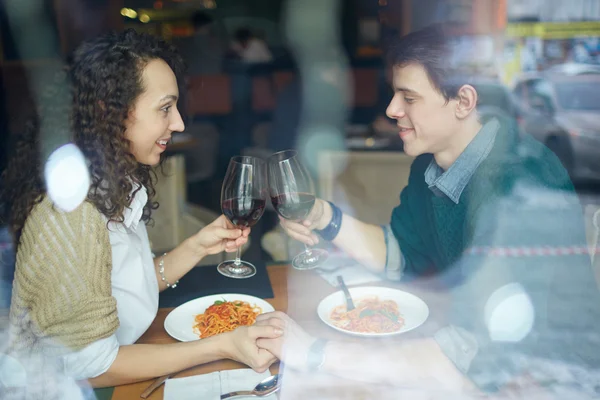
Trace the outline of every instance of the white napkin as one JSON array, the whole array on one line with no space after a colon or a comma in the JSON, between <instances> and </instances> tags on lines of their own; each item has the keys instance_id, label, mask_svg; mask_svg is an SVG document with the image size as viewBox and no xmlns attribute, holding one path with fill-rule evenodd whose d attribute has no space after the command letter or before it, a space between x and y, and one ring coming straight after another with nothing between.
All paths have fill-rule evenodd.
<instances>
[{"instance_id":1,"label":"white napkin","mask_svg":"<svg viewBox=\"0 0 600 400\"><path fill-rule=\"evenodd\" d=\"M220 400L221 394L243 390L251 390L261 381L271 375L268 371L261 373L257 373L250 369L241 369L213 372L213 373L188 377L170 379L165 382L164 400ZM262 398L266 400L276 400L276 394Z\"/></svg>"},{"instance_id":2,"label":"white napkin","mask_svg":"<svg viewBox=\"0 0 600 400\"><path fill-rule=\"evenodd\" d=\"M229 393L233 391L248 390L252 390L258 383L271 375L270 372L266 371L262 373L257 373L250 369L237 369L235 370L231 370L221 371L221 394ZM277 395L275 394L274 394L260 398L267 400L277 400Z\"/></svg>"},{"instance_id":3,"label":"white napkin","mask_svg":"<svg viewBox=\"0 0 600 400\"><path fill-rule=\"evenodd\" d=\"M336 257L334 256L320 267L315 270L320 276L333 286L338 286L337 277L339 274L343 277L347 286L357 285L366 283L375 282L383 280L381 275L372 272L352 259L347 257Z\"/></svg>"}]
</instances>

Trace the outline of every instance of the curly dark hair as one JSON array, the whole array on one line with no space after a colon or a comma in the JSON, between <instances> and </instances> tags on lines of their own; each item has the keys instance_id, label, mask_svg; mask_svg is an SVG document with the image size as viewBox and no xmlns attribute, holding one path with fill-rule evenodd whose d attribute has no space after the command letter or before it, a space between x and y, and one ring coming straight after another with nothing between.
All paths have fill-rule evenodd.
<instances>
[{"instance_id":1,"label":"curly dark hair","mask_svg":"<svg viewBox=\"0 0 600 400\"><path fill-rule=\"evenodd\" d=\"M130 150L130 142L125 137L125 122L137 98L145 91L142 74L145 67L151 60L162 59L170 66L176 77L182 94L184 64L174 47L157 37L128 30L121 33L109 33L80 45L71 56L62 78L50 85L43 96L51 101L40 101L41 106L48 102L50 109L40 108L37 118L29 123L4 174L2 196L9 225L14 235L17 244L27 217L35 205L42 200L46 190L42 176L44 158L40 151L40 140L46 135L40 129L53 129L46 136L56 135L67 128L72 140L79 148L87 159L91 178L91 186L86 199L111 221L122 222L124 210L130 204L130 195L135 183L142 185L148 190L148 201L144 208L142 220L147 223L151 220L151 212L159 206L154 200L156 176L151 166L140 164ZM62 113L55 108L66 103L67 122L61 122L56 117Z\"/></svg>"}]
</instances>

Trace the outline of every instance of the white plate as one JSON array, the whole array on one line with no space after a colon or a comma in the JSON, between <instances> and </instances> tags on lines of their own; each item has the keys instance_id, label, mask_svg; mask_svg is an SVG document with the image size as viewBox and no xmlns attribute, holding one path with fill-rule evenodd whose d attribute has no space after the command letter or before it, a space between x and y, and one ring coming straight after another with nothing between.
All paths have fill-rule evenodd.
<instances>
[{"instance_id":1,"label":"white plate","mask_svg":"<svg viewBox=\"0 0 600 400\"><path fill-rule=\"evenodd\" d=\"M204 313L208 307L218 300L233 301L235 300L244 301L256 306L261 307L263 313L274 311L274 308L264 300L256 297L242 294L218 294L199 298L186 302L169 313L165 320L164 325L165 329L169 335L178 340L183 341L189 341L198 340L199 336L194 332L193 327L195 321L194 319L196 315Z\"/></svg>"},{"instance_id":2,"label":"white plate","mask_svg":"<svg viewBox=\"0 0 600 400\"><path fill-rule=\"evenodd\" d=\"M352 335L364 337L381 337L395 335L407 332L416 328L423 324L429 316L429 309L425 302L415 295L402 291L390 288L382 287L357 287L348 289L355 302L361 298L367 296L378 296L380 300L394 300L398 305L399 311L405 322L404 326L398 331L387 333L364 333L348 331L335 326L330 319L331 311L336 307L340 305L346 304L343 292L339 291L328 296L319 303L317 310L319 316L322 321L331 327L341 332Z\"/></svg>"}]
</instances>

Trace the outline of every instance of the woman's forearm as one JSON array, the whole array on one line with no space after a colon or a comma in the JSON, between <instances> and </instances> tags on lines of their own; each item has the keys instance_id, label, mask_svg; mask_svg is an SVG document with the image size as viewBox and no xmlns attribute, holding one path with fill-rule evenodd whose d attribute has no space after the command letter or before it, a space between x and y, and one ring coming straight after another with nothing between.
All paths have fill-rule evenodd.
<instances>
[{"instance_id":1,"label":"woman's forearm","mask_svg":"<svg viewBox=\"0 0 600 400\"><path fill-rule=\"evenodd\" d=\"M149 379L183 370L201 364L230 357L227 352L226 335L219 335L197 341L168 344L136 344L120 347L116 359L105 373L88 381L94 387L105 387L126 384Z\"/></svg>"},{"instance_id":2,"label":"woman's forearm","mask_svg":"<svg viewBox=\"0 0 600 400\"><path fill-rule=\"evenodd\" d=\"M180 244L180 245L165 255L163 260L164 268L164 274L165 278L170 284L174 284L178 280L190 271L206 254L201 252L190 244L188 239ZM162 281L162 277L159 272L160 266L160 262L163 257L164 256L160 255L154 258L154 262L157 278L159 285L159 291L165 290L167 287L166 282Z\"/></svg>"}]
</instances>

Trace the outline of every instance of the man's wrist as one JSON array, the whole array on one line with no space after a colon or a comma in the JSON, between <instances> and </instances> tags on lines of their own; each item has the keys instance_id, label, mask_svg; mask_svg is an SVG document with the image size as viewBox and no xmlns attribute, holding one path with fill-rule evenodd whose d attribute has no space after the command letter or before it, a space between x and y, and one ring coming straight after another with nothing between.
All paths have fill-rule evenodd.
<instances>
[{"instance_id":1,"label":"man's wrist","mask_svg":"<svg viewBox=\"0 0 600 400\"><path fill-rule=\"evenodd\" d=\"M319 223L316 227L317 230L321 230L328 226L332 219L333 215L333 211L331 206L330 203L324 200L320 199L316 200L322 203L323 211L323 213L320 219Z\"/></svg>"},{"instance_id":2,"label":"man's wrist","mask_svg":"<svg viewBox=\"0 0 600 400\"><path fill-rule=\"evenodd\" d=\"M340 231L343 217L343 212L334 204L328 201L329 209L331 212L331 217L327 225L322 229L315 229L314 232L318 234L322 238L327 241L334 241Z\"/></svg>"}]
</instances>

